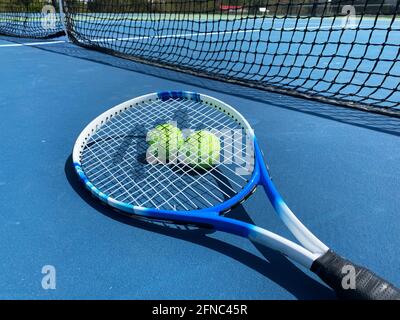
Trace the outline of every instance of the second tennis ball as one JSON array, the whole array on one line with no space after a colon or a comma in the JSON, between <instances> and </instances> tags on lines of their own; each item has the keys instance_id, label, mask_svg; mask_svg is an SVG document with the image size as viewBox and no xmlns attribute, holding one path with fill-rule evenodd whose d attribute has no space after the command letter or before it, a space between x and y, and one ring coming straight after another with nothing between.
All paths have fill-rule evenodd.
<instances>
[{"instance_id":1,"label":"second tennis ball","mask_svg":"<svg viewBox=\"0 0 400 320\"><path fill-rule=\"evenodd\" d=\"M151 153L159 160L162 162L169 162L172 158L176 157L178 151L184 141L181 131L176 127L171 124L167 123L156 126L155 128L148 132L147 136L147 140L152 149Z\"/></svg>"},{"instance_id":2,"label":"second tennis ball","mask_svg":"<svg viewBox=\"0 0 400 320\"><path fill-rule=\"evenodd\" d=\"M202 130L201 131L197 131L190 135L186 140L180 151L180 158L184 163L194 167L198 169L209 169L218 163L220 158L220 153L221 147L219 138L214 134L208 131Z\"/></svg>"}]
</instances>

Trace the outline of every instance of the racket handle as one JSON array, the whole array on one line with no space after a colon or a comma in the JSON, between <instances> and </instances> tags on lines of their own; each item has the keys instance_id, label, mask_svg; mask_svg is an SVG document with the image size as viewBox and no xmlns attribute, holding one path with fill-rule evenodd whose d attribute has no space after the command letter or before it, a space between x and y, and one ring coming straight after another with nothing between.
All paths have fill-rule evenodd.
<instances>
[{"instance_id":1,"label":"racket handle","mask_svg":"<svg viewBox=\"0 0 400 320\"><path fill-rule=\"evenodd\" d=\"M366 268L359 266L329 250L329 251L316 260L315 260L310 269L316 274L328 285L335 291L338 298L352 300L400 300L400 290L392 284L381 278ZM355 272L355 278L352 286L351 281L351 272Z\"/></svg>"}]
</instances>

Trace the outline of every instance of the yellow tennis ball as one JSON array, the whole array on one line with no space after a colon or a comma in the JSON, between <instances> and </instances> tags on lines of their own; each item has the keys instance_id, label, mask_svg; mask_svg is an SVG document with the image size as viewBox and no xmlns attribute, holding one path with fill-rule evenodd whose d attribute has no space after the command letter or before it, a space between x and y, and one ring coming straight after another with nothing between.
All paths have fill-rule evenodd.
<instances>
[{"instance_id":1,"label":"yellow tennis ball","mask_svg":"<svg viewBox=\"0 0 400 320\"><path fill-rule=\"evenodd\" d=\"M148 132L147 137L147 141L150 146L150 154L154 156L159 161L163 163L169 162L177 157L178 151L184 141L183 136L181 130L171 124L167 123L156 126L155 128Z\"/></svg>"},{"instance_id":2,"label":"yellow tennis ball","mask_svg":"<svg viewBox=\"0 0 400 320\"><path fill-rule=\"evenodd\" d=\"M208 131L202 130L201 131L197 131L190 135L185 141L180 151L180 158L184 163L199 169L209 169L213 166L219 163L221 146L219 138L214 134Z\"/></svg>"}]
</instances>

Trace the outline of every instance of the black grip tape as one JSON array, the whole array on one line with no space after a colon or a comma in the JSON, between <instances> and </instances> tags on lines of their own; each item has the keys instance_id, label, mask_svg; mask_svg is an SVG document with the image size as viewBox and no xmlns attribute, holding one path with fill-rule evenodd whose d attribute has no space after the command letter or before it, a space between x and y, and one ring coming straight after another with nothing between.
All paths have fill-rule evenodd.
<instances>
[{"instance_id":1,"label":"black grip tape","mask_svg":"<svg viewBox=\"0 0 400 320\"><path fill-rule=\"evenodd\" d=\"M359 266L329 250L312 264L311 269L317 275L328 285L335 291L338 298L349 300L400 300L400 290L392 284L381 278L366 268ZM343 267L350 266L354 267L355 281L354 280L355 287L346 289L342 286L342 279L347 284L351 273L345 272L349 270Z\"/></svg>"}]
</instances>

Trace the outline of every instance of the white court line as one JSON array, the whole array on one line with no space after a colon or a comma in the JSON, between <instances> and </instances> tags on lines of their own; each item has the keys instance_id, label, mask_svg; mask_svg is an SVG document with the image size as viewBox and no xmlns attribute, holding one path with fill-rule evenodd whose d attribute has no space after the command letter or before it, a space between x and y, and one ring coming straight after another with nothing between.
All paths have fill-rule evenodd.
<instances>
[{"instance_id":1,"label":"white court line","mask_svg":"<svg viewBox=\"0 0 400 320\"><path fill-rule=\"evenodd\" d=\"M141 40L156 39L178 38L195 37L204 37L216 35L235 34L246 33L265 32L278 31L288 31L293 32L297 31L301 32L306 31L319 31L317 30L326 31L330 31L340 30L343 28L335 28L335 26L318 26L314 27L310 26L303 27L294 27L296 28L288 27L268 29L261 29L239 30L229 31L207 32L192 33L182 34L177 34L154 36L138 36L134 37L114 38L107 38L91 39L88 41L95 42L104 42L127 41Z\"/></svg>"},{"instance_id":2,"label":"white court line","mask_svg":"<svg viewBox=\"0 0 400 320\"><path fill-rule=\"evenodd\" d=\"M48 42L42 42L30 43L12 44L0 44L0 47L14 47L31 46L48 45L63 43L67 42L68 41L52 41Z\"/></svg>"},{"instance_id":3,"label":"white court line","mask_svg":"<svg viewBox=\"0 0 400 320\"><path fill-rule=\"evenodd\" d=\"M260 29L254 29L250 30L245 30L231 31L211 32L207 32L180 34L173 35L149 36L128 37L126 38L113 38L93 39L89 41L95 42L110 41L108 42L117 41L122 41L143 40L154 39L173 38L194 37L208 36L215 35L224 34L243 33L258 32L263 31Z\"/></svg>"},{"instance_id":4,"label":"white court line","mask_svg":"<svg viewBox=\"0 0 400 320\"><path fill-rule=\"evenodd\" d=\"M335 26L306 26L304 27L299 27L291 28L293 27L274 28L269 30L267 29L261 29L239 30L229 31L207 32L192 33L182 34L177 34L154 36L138 36L134 37L114 38L108 38L90 39L89 42L104 42L127 41L135 41L140 40L159 39L177 38L198 37L204 37L216 35L235 34L247 33L264 32L279 31L277 32L288 31L293 32L297 31L301 32L306 31L319 31L317 30L325 31L332 30L330 31L341 30L340 28L335 28ZM37 42L35 43L8 44L0 45L0 47L11 47L32 46L49 45L63 43L68 42L64 40L64 41Z\"/></svg>"}]
</instances>

